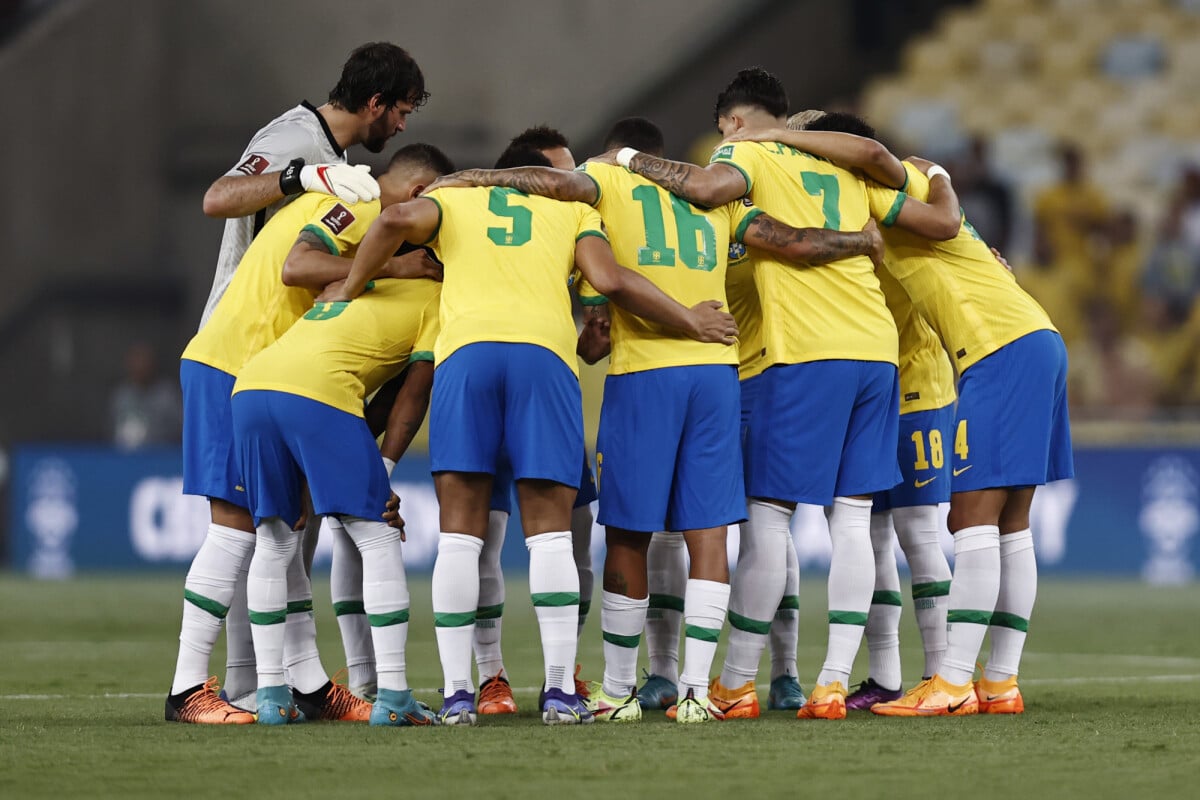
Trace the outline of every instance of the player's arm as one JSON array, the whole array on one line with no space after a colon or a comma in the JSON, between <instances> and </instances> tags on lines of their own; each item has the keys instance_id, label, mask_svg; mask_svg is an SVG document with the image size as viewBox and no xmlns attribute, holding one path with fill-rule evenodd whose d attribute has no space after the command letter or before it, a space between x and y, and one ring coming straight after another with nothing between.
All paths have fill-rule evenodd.
<instances>
[{"instance_id":1,"label":"player's arm","mask_svg":"<svg viewBox=\"0 0 1200 800\"><path fill-rule=\"evenodd\" d=\"M434 365L432 361L420 360L411 363L407 368L403 382L392 404L380 451L384 458L396 462L404 455L424 420L427 412L434 376Z\"/></svg>"},{"instance_id":2,"label":"player's arm","mask_svg":"<svg viewBox=\"0 0 1200 800\"><path fill-rule=\"evenodd\" d=\"M627 164L618 161L618 157L625 150L608 152L590 160L600 163L619 164L657 184L673 194L696 205L712 208L740 198L747 194L750 188L744 174L729 164L715 163L702 167L690 163L674 161L636 151L629 155Z\"/></svg>"},{"instance_id":3,"label":"player's arm","mask_svg":"<svg viewBox=\"0 0 1200 800\"><path fill-rule=\"evenodd\" d=\"M352 259L330 253L324 240L312 231L302 230L285 260L282 272L282 282L288 286L307 288L319 292L329 285L347 279L352 263ZM425 250L415 250L389 259L379 276L394 278L428 278L441 279L441 265L429 257Z\"/></svg>"},{"instance_id":4,"label":"player's arm","mask_svg":"<svg viewBox=\"0 0 1200 800\"><path fill-rule=\"evenodd\" d=\"M582 202L593 206L599 199L599 190L595 180L580 172L533 166L497 170L493 169L468 169L440 177L427 188L426 192L445 187L466 187L495 186L516 189L527 194L538 195L556 200Z\"/></svg>"},{"instance_id":5,"label":"player's arm","mask_svg":"<svg viewBox=\"0 0 1200 800\"><path fill-rule=\"evenodd\" d=\"M704 342L731 344L736 343L737 327L731 314L719 310L723 304L715 300L704 301L689 309L668 296L643 276L618 264L607 241L597 236L585 236L576 243L576 264L590 284L612 302L647 320L681 331L691 338Z\"/></svg>"},{"instance_id":6,"label":"player's arm","mask_svg":"<svg viewBox=\"0 0 1200 800\"><path fill-rule=\"evenodd\" d=\"M215 181L206 192L203 201L203 210L207 216L221 218L236 218L256 213L285 197L307 191L315 191L336 196L344 202L351 203L377 199L381 193L378 183L369 175L369 165L328 164L304 165L303 159L295 159L284 170L256 175L225 175Z\"/></svg>"},{"instance_id":7,"label":"player's arm","mask_svg":"<svg viewBox=\"0 0 1200 800\"><path fill-rule=\"evenodd\" d=\"M332 300L339 301L352 300L364 291L366 284L384 270L393 254L402 242L409 241L415 244L422 244L430 240L436 232L440 223L441 209L435 201L423 198L418 198L404 203L392 205L383 210L378 218L373 222L359 245L345 284Z\"/></svg>"},{"instance_id":8,"label":"player's arm","mask_svg":"<svg viewBox=\"0 0 1200 800\"><path fill-rule=\"evenodd\" d=\"M769 253L799 266L816 266L856 256L867 255L877 262L882 259L883 239L874 221L870 219L861 232L846 232L817 228L795 228L762 212L751 220L742 236L743 244Z\"/></svg>"},{"instance_id":9,"label":"player's arm","mask_svg":"<svg viewBox=\"0 0 1200 800\"><path fill-rule=\"evenodd\" d=\"M924 159L909 157L908 161L929 177L929 189L927 201L923 202L910 197L905 200L894 220L894 225L932 240L945 241L954 238L961 228L962 214L958 198L944 169Z\"/></svg>"},{"instance_id":10,"label":"player's arm","mask_svg":"<svg viewBox=\"0 0 1200 800\"><path fill-rule=\"evenodd\" d=\"M879 142L868 138L846 133L829 131L797 131L784 128L754 132L740 131L727 138L726 143L742 141L777 142L826 159L840 166L859 170L876 181L891 188L900 189L906 184L907 174L900 160Z\"/></svg>"},{"instance_id":11,"label":"player's arm","mask_svg":"<svg viewBox=\"0 0 1200 800\"><path fill-rule=\"evenodd\" d=\"M594 364L611 353L611 341L610 332L611 322L607 302L583 305L584 327L578 338L577 347L577 355L590 365Z\"/></svg>"}]
</instances>

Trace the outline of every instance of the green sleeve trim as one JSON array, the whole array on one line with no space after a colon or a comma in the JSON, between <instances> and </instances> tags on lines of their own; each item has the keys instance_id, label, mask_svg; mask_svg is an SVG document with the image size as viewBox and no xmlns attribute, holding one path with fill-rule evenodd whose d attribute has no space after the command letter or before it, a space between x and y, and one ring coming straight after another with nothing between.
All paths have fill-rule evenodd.
<instances>
[{"instance_id":1,"label":"green sleeve trim","mask_svg":"<svg viewBox=\"0 0 1200 800\"><path fill-rule=\"evenodd\" d=\"M753 182L747 171L742 167L736 163L730 160L721 159L719 160L714 160L709 163L728 165L738 170L742 175L746 183L746 190L742 196L744 196L750 192L753 186Z\"/></svg>"},{"instance_id":2,"label":"green sleeve trim","mask_svg":"<svg viewBox=\"0 0 1200 800\"><path fill-rule=\"evenodd\" d=\"M422 199L426 199L434 203L438 211L438 221L433 232L429 238L423 242L416 243L422 245L426 245L433 241L438 236L443 219L443 208L439 201L431 196L427 196Z\"/></svg>"},{"instance_id":3,"label":"green sleeve trim","mask_svg":"<svg viewBox=\"0 0 1200 800\"><path fill-rule=\"evenodd\" d=\"M594 207L598 206L602 198L602 190L598 181L586 171L585 166L587 165L581 165L576 171L585 176L595 185L596 193L596 200L590 204Z\"/></svg>"},{"instance_id":4,"label":"green sleeve trim","mask_svg":"<svg viewBox=\"0 0 1200 800\"><path fill-rule=\"evenodd\" d=\"M435 359L433 351L415 351L410 355L408 363L413 363L419 361L424 361L433 362Z\"/></svg>"},{"instance_id":5,"label":"green sleeve trim","mask_svg":"<svg viewBox=\"0 0 1200 800\"><path fill-rule=\"evenodd\" d=\"M609 302L607 297L603 295L587 296L580 295L579 298L581 305L586 306L595 306L607 304Z\"/></svg>"},{"instance_id":6,"label":"green sleeve trim","mask_svg":"<svg viewBox=\"0 0 1200 800\"><path fill-rule=\"evenodd\" d=\"M910 180L910 176L909 172L907 168L905 168L905 177L904 181L899 189L900 192L905 192L909 184Z\"/></svg>"},{"instance_id":7,"label":"green sleeve trim","mask_svg":"<svg viewBox=\"0 0 1200 800\"><path fill-rule=\"evenodd\" d=\"M890 227L894 224L901 210L909 196L903 192L899 192L892 206L881 222L884 227Z\"/></svg>"},{"instance_id":8,"label":"green sleeve trim","mask_svg":"<svg viewBox=\"0 0 1200 800\"><path fill-rule=\"evenodd\" d=\"M589 229L583 231L576 236L575 241L577 242L588 236L594 236L602 239L605 241L609 241L607 236L603 232Z\"/></svg>"},{"instance_id":9,"label":"green sleeve trim","mask_svg":"<svg viewBox=\"0 0 1200 800\"><path fill-rule=\"evenodd\" d=\"M340 256L341 252L332 238L326 232L316 225L308 224L303 227L301 232L309 232L318 236L323 242L330 253L336 256Z\"/></svg>"},{"instance_id":10,"label":"green sleeve trim","mask_svg":"<svg viewBox=\"0 0 1200 800\"><path fill-rule=\"evenodd\" d=\"M737 227L734 233L734 240L739 243L742 243L745 234L750 224L755 218L764 213L762 209L755 208L750 211L740 223Z\"/></svg>"}]
</instances>

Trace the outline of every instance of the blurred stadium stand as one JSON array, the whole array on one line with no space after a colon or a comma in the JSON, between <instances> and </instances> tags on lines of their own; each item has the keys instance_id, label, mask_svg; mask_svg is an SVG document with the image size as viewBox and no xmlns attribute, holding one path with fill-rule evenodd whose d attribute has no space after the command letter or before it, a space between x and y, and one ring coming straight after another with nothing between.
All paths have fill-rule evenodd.
<instances>
[{"instance_id":1,"label":"blurred stadium stand","mask_svg":"<svg viewBox=\"0 0 1200 800\"><path fill-rule=\"evenodd\" d=\"M1200 104L1200 2L1196 0L745 0L736 4L711 0L512 0L488 5L466 0L414 3L360 0L349 10L310 0L282 4L216 0L179 4L142 0L0 0L0 85L12 110L0 128L0 146L10 153L0 217L6 248L6 291L0 295L0 367L10 389L0 394L0 493L7 489L4 453L21 443L103 441L109 431L108 402L130 344L149 340L168 368L193 332L209 290L222 226L199 210L204 189L234 163L252 132L302 98L321 103L351 48L378 38L405 45L422 65L432 98L391 145L427 140L445 149L460 166L489 165L507 140L526 126L546 122L567 132L579 160L595 152L611 120L638 113L662 124L671 156L704 161L715 138L711 119L714 96L737 69L758 63L781 75L795 109L836 107L861 110L895 149L941 159L950 167L968 212L991 242L1002 245L1023 284L1047 306L1071 346L1077 442L1096 444L1200 444ZM589 369L583 377L590 432L594 436L603 372ZM1065 144L1078 153L1079 181L1064 183ZM385 158L358 151L350 157L379 166Z\"/></svg>"}]
</instances>

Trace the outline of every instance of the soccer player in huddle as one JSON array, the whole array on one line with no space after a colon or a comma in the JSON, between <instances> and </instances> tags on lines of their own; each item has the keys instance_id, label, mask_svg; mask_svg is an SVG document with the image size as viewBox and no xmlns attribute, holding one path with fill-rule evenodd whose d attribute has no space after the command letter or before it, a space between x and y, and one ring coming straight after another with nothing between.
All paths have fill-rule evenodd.
<instances>
[{"instance_id":1,"label":"soccer player in huddle","mask_svg":"<svg viewBox=\"0 0 1200 800\"><path fill-rule=\"evenodd\" d=\"M208 660L239 580L244 580L254 547L253 524L233 447L230 394L243 364L274 341L311 308L316 293L349 273L350 255L381 207L377 200L345 205L335 197L307 192L280 210L252 242L208 323L190 341L181 358L181 380L184 398L184 492L208 497L215 510L234 525L213 525L187 576L179 661L166 707L167 719L194 722L250 722L254 719L219 699L211 682L205 682ZM290 569L287 592L292 613L287 615L288 665L299 692L313 694L322 713L365 718L370 706L349 701L340 687L330 686L316 650L310 583L299 558ZM400 150L379 179L386 203L406 200L436 177ZM389 275L407 277L412 262L397 258L388 264Z\"/></svg>"},{"instance_id":2,"label":"soccer player in huddle","mask_svg":"<svg viewBox=\"0 0 1200 800\"><path fill-rule=\"evenodd\" d=\"M238 462L259 535L249 572L248 595L260 683L257 695L258 723L285 724L297 717L295 700L284 680L284 629L288 599L287 573L300 543L291 523L302 514L302 495L306 484L315 515L335 515L362 556L364 609L371 626L379 689L369 717L371 725L432 725L435 717L413 699L406 680L405 651L409 614L409 597L401 549L401 532L381 520L390 494L389 475L424 419L433 380L433 349L439 327L440 284L430 279L404 280L378 279L354 303L319 303L275 342L244 365L233 389L232 413ZM392 409L381 452L364 418L364 399L407 368ZM449 163L443 154L427 145L413 145L400 152L426 182Z\"/></svg>"},{"instance_id":3,"label":"soccer player in huddle","mask_svg":"<svg viewBox=\"0 0 1200 800\"><path fill-rule=\"evenodd\" d=\"M1065 385L1067 358L1061 337L1045 312L1020 286L965 219L952 239L935 243L895 230L888 232L889 269L944 344L958 376L958 397L953 432L949 528L954 537L955 562L948 603L947 650L936 672L897 700L872 706L872 712L889 716L952 716L982 713L1022 713L1025 704L1016 679L1038 583L1028 511L1037 486L1074 475ZM900 160L878 147L870 161L899 178L897 166L905 171L905 205L930 196L949 176L933 177L937 171L918 159ZM975 663L985 635L990 633L991 649L981 680L972 684ZM849 167L865 164L844 153L838 155Z\"/></svg>"},{"instance_id":4,"label":"soccer player in huddle","mask_svg":"<svg viewBox=\"0 0 1200 800\"><path fill-rule=\"evenodd\" d=\"M847 699L848 709L868 709L876 703L897 699L902 695L899 645L900 587L893 542L893 529L912 573L912 600L925 654L923 675L926 679L937 672L946 648L946 617L951 571L940 545L939 504L950 500L950 466L945 451L953 433L955 391L953 370L938 336L915 308L901 285L886 267L876 270L888 307L895 318L899 334L900 426L898 456L903 482L873 497L871 537L876 567L875 590L865 632L869 655L869 676ZM788 119L791 130L837 131L875 140L875 130L854 115L813 111ZM907 174L899 173L899 164L888 162L890 183L907 184ZM802 148L809 142L783 139L785 143ZM885 232L885 245L893 236Z\"/></svg>"},{"instance_id":5,"label":"soccer player in huddle","mask_svg":"<svg viewBox=\"0 0 1200 800\"><path fill-rule=\"evenodd\" d=\"M871 495L899 482L894 446L898 433L897 332L869 258L842 259L831 269L796 270L775 258L761 257L753 267L763 313L764 376L751 412L746 440L748 517L742 536L755 537L747 546L762 553L746 571L743 597L734 596L727 671L749 679L741 686L714 685L714 703L729 708L748 702L770 619L784 594L789 520L797 502L827 505L833 549L829 581L829 641L825 663L808 702L797 713L802 718L844 718L848 676L863 633L873 592L874 562L869 535ZM943 192L935 204L905 204L896 190L864 184L857 175L792 147L735 142L719 148L706 169L634 152L621 159L629 168L691 202L711 206L748 196L758 207L789 222L855 231L873 216L885 225L900 224L927 235L947 237L958 218L955 198ZM721 134L783 126L787 113L787 96L778 79L760 69L743 70L718 97L715 114Z\"/></svg>"},{"instance_id":6,"label":"soccer player in huddle","mask_svg":"<svg viewBox=\"0 0 1200 800\"><path fill-rule=\"evenodd\" d=\"M602 410L598 452L601 522L608 527L602 619L606 666L604 682L592 688L588 704L598 718L613 721L636 721L642 712L635 693L637 652L648 609L646 554L651 532L682 530L691 558L690 578L684 594L685 660L674 717L684 723L721 719L721 712L707 701L709 671L725 613L729 590L725 543L726 525L743 519L744 495L739 448L737 350L728 345L696 344L619 308L612 310L612 354ZM738 201L708 211L682 201L620 166L589 162L576 174L550 170L470 171L446 178L447 182L499 184L563 199L590 202L599 210L619 256L684 304L703 296L723 296L730 240L758 246L799 263L816 263L874 251L880 241L872 231L847 233L792 229ZM645 119L619 122L609 139L615 145L641 144L662 152L662 133ZM589 313L611 313L602 305L587 304Z\"/></svg>"},{"instance_id":7,"label":"soccer player in huddle","mask_svg":"<svg viewBox=\"0 0 1200 800\"><path fill-rule=\"evenodd\" d=\"M489 530L480 559L480 597L477 612L473 646L479 677L478 713L484 715L517 713L517 708L502 657L502 631L505 590L501 561L502 550L512 505L513 481L510 465L502 463L497 466L489 517ZM580 636L590 610L594 576L591 560L592 502L597 498L595 479L585 454L578 493L575 499L571 522L573 552L580 585L580 599L577 632ZM548 166L571 171L576 167L567 137L559 131L546 125L538 125L525 130L511 140L500 160L516 152L533 150L545 157ZM576 692L586 694L586 684L576 678Z\"/></svg>"},{"instance_id":8,"label":"soccer player in huddle","mask_svg":"<svg viewBox=\"0 0 1200 800\"><path fill-rule=\"evenodd\" d=\"M357 48L347 60L326 104L316 108L306 101L273 120L254 135L237 165L211 185L204 198L205 214L227 219L212 288L199 325L205 328L249 248L270 218L307 189L335 196L346 204L378 198L380 186L364 170L346 165L346 150L357 143L376 153L390 137L404 128L406 116L427 99L422 72L405 50L389 43L370 43ZM253 542L253 524L242 505L245 498L222 496L217 474L222 468L212 460L212 483L195 475L198 464L192 464L192 481L185 480L185 492L208 496L212 522L185 580L185 596L178 665L170 693L176 701L168 717L189 722L247 721L217 701L215 682L207 682L208 662L222 620L227 624L227 696L252 698L255 684L253 650L245 604L245 575ZM194 415L205 412L194 408L189 426L185 405L185 442L201 423ZM230 579L236 590L225 601L214 601L210 594L224 596ZM277 273L283 257L275 265Z\"/></svg>"},{"instance_id":9,"label":"soccer player in huddle","mask_svg":"<svg viewBox=\"0 0 1200 800\"><path fill-rule=\"evenodd\" d=\"M442 532L433 577L435 625L443 668L445 700L438 716L446 724L474 724L476 713L470 651L479 594L479 558L487 528L492 480L501 453L512 466L530 557L530 588L541 635L545 673L540 705L545 724L589 723L593 718L576 694L573 679L579 594L569 526L583 452L581 396L576 371L576 329L571 315L567 279L575 265L598 290L634 312L703 341L733 343L737 327L716 301L703 301L690 309L669 298L644 278L616 264L596 211L583 204L562 203L501 188L437 189L382 216L364 242L338 300L356 298L401 240L430 244L446 266L430 423L431 460L439 499Z\"/></svg>"}]
</instances>

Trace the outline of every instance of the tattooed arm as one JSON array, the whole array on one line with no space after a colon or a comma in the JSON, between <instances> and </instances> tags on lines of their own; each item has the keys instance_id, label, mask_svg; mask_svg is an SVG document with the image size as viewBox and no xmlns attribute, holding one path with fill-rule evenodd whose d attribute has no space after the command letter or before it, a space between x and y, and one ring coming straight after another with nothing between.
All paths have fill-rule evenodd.
<instances>
[{"instance_id":1,"label":"tattooed arm","mask_svg":"<svg viewBox=\"0 0 1200 800\"><path fill-rule=\"evenodd\" d=\"M696 205L712 208L742 197L750 190L746 178L738 169L727 164L710 164L705 168L690 163L674 161L640 152L630 160L629 169L655 183L675 195ZM615 164L618 151L614 150L588 160L600 163Z\"/></svg>"},{"instance_id":2,"label":"tattooed arm","mask_svg":"<svg viewBox=\"0 0 1200 800\"><path fill-rule=\"evenodd\" d=\"M309 230L302 230L286 258L282 270L282 282L288 286L308 288L318 292L328 284L345 278L349 271L352 260L329 252L328 247L320 236Z\"/></svg>"},{"instance_id":3,"label":"tattooed arm","mask_svg":"<svg viewBox=\"0 0 1200 800\"><path fill-rule=\"evenodd\" d=\"M542 196L557 200L583 202L593 206L599 199L599 191L595 180L582 173L537 166L495 170L491 169L467 169L438 178L426 191L447 187L464 187L495 186L511 188L530 194Z\"/></svg>"},{"instance_id":4,"label":"tattooed arm","mask_svg":"<svg viewBox=\"0 0 1200 800\"><path fill-rule=\"evenodd\" d=\"M743 236L743 244L765 251L799 266L816 266L854 256L867 255L878 265L882 261L883 241L875 222L870 220L861 232L845 232L814 228L798 229L777 220L764 213L756 216L749 224Z\"/></svg>"},{"instance_id":5,"label":"tattooed arm","mask_svg":"<svg viewBox=\"0 0 1200 800\"><path fill-rule=\"evenodd\" d=\"M885 186L898 189L904 186L907 180L907 174L900 160L878 141L847 133L831 131L815 131L780 129L770 129L755 131L738 131L729 137L726 142L750 141L769 142L779 142L807 153L819 156L843 167L857 169Z\"/></svg>"}]
</instances>

